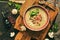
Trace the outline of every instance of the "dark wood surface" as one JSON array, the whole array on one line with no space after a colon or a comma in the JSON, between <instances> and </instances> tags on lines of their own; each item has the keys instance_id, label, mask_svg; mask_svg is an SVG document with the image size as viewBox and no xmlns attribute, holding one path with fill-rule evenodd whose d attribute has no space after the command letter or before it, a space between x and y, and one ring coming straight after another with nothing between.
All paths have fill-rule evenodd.
<instances>
[{"instance_id":1,"label":"dark wood surface","mask_svg":"<svg viewBox=\"0 0 60 40\"><path fill-rule=\"evenodd\" d=\"M9 30L6 29L4 25L3 20L1 13L1 10L7 7L5 7L7 4L7 2L3 3L5 2L0 2L0 40L14 40L14 39L16 35L12 38L9 36L9 33L14 31L14 33L15 31L17 35L18 31L12 28L12 31L11 29ZM58 14L56 21L56 22L60 24L60 14Z\"/></svg>"},{"instance_id":2,"label":"dark wood surface","mask_svg":"<svg viewBox=\"0 0 60 40\"><path fill-rule=\"evenodd\" d=\"M3 17L1 13L2 11L1 12L2 9L6 10L4 9L9 10L9 7L7 3L9 2L6 1L2 1L4 2L0 2L0 40L14 40L15 36L12 38L10 36L10 32L15 32L17 35L18 31L11 27L12 28L8 30L5 26L3 21Z\"/></svg>"}]
</instances>

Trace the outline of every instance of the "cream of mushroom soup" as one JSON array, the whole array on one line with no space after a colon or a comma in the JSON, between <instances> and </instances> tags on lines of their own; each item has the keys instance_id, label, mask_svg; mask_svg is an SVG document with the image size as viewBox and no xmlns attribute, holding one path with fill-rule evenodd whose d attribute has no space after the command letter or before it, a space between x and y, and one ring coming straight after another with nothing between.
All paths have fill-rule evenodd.
<instances>
[{"instance_id":1,"label":"cream of mushroom soup","mask_svg":"<svg viewBox=\"0 0 60 40\"><path fill-rule=\"evenodd\" d=\"M48 18L46 12L41 8L35 7L37 8L32 8L26 12L25 17L24 18L27 26L31 29L36 29L36 30L42 27L44 27L44 25L46 25Z\"/></svg>"}]
</instances>

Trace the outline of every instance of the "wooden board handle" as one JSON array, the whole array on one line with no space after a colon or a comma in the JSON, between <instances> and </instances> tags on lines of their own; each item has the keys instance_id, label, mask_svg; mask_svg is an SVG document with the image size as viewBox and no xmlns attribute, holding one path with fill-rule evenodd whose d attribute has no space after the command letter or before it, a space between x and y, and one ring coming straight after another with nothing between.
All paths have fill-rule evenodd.
<instances>
[{"instance_id":1,"label":"wooden board handle","mask_svg":"<svg viewBox=\"0 0 60 40\"><path fill-rule=\"evenodd\" d=\"M20 14L22 17L24 13L28 7L33 5L34 4L36 0L26 0L25 2L20 9Z\"/></svg>"}]
</instances>

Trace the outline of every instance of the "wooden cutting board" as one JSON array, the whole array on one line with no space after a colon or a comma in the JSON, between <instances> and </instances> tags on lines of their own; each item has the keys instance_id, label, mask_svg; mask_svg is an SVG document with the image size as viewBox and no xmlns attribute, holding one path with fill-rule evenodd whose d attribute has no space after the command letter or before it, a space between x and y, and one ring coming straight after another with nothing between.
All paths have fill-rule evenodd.
<instances>
[{"instance_id":1,"label":"wooden cutting board","mask_svg":"<svg viewBox=\"0 0 60 40\"><path fill-rule=\"evenodd\" d=\"M23 25L22 17L20 17L24 14L21 13L25 13L23 12L27 10L25 9L28 8L28 7L33 5L34 1L33 3L28 5L29 1L28 1L24 4L23 5L20 11L21 16L18 16L17 20L16 21L15 27L14 28L20 31L20 33L19 31L15 38L15 40L29 40L33 39L36 40L34 39L39 40L44 40L45 37L47 33L51 26L51 25L58 13L58 9L59 8L55 7L55 11L54 11L50 9L48 9L50 17L50 22L48 26L46 26L48 27L43 30L38 32L34 32L27 29L27 31L22 32L20 30L19 24L21 24L22 23ZM37 0L36 4L38 2ZM30 2L32 2L31 0ZM17 25L17 26L16 27L16 25Z\"/></svg>"}]
</instances>

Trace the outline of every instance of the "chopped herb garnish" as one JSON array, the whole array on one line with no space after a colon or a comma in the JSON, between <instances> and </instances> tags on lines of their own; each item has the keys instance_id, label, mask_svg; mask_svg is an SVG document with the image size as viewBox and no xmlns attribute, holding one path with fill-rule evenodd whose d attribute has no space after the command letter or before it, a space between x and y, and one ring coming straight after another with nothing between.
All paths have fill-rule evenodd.
<instances>
[{"instance_id":1,"label":"chopped herb garnish","mask_svg":"<svg viewBox=\"0 0 60 40\"><path fill-rule=\"evenodd\" d=\"M36 15L37 15L37 13L33 11L32 11L30 15L32 17Z\"/></svg>"},{"instance_id":2,"label":"chopped herb garnish","mask_svg":"<svg viewBox=\"0 0 60 40\"><path fill-rule=\"evenodd\" d=\"M40 24L39 25L40 27Z\"/></svg>"},{"instance_id":3,"label":"chopped herb garnish","mask_svg":"<svg viewBox=\"0 0 60 40\"><path fill-rule=\"evenodd\" d=\"M21 7L21 5L17 4L15 4L15 8L19 10Z\"/></svg>"},{"instance_id":4,"label":"chopped herb garnish","mask_svg":"<svg viewBox=\"0 0 60 40\"><path fill-rule=\"evenodd\" d=\"M39 9L37 7L36 12L37 13L39 13Z\"/></svg>"},{"instance_id":5,"label":"chopped herb garnish","mask_svg":"<svg viewBox=\"0 0 60 40\"><path fill-rule=\"evenodd\" d=\"M37 9L32 11L31 10L30 15L31 17L35 16L39 13L39 9Z\"/></svg>"}]
</instances>

